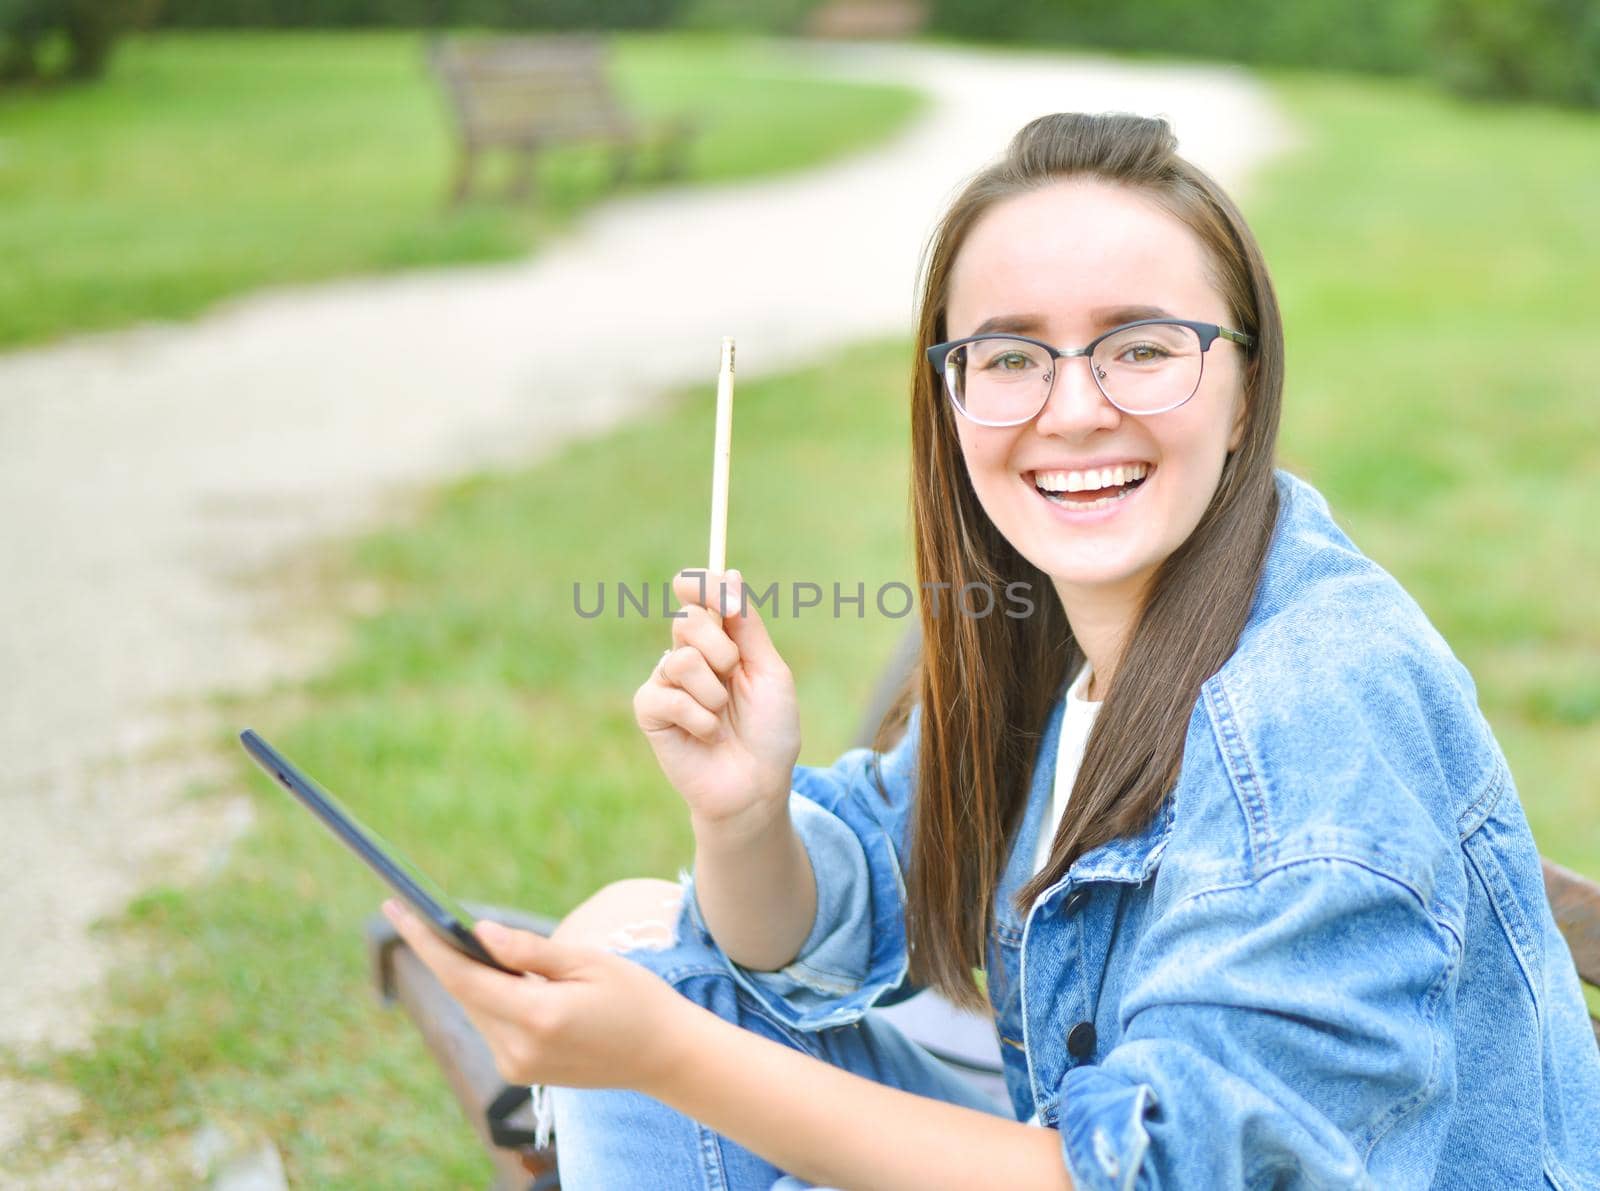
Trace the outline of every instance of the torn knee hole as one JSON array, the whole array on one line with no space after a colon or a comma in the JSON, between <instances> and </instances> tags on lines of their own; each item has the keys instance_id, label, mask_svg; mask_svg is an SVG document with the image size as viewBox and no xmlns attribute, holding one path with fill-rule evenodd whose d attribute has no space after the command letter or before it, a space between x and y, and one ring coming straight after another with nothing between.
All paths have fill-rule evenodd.
<instances>
[{"instance_id":1,"label":"torn knee hole","mask_svg":"<svg viewBox=\"0 0 1600 1191\"><path fill-rule=\"evenodd\" d=\"M614 930L607 937L604 946L610 950L620 951L641 949L662 950L669 948L676 942L675 924L653 920L643 920L624 925Z\"/></svg>"}]
</instances>

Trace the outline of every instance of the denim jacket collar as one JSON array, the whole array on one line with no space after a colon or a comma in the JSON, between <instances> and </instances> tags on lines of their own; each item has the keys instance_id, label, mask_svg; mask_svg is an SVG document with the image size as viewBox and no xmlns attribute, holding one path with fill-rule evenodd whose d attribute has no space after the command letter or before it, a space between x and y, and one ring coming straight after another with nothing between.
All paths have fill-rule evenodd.
<instances>
[{"instance_id":1,"label":"denim jacket collar","mask_svg":"<svg viewBox=\"0 0 1600 1191\"><path fill-rule=\"evenodd\" d=\"M1024 820L1014 842L996 896L996 930L1015 941L1021 938L1023 922L1013 906L1013 896L1033 875L1032 864L1047 811L1051 805L1059 738L1070 679L1061 685L1043 731L1030 784ZM1173 826L1173 805L1170 795L1149 824L1135 834L1110 840L1082 854L1069 868L1065 878L1052 885L1037 901L1044 906L1080 883L1098 880L1142 884L1155 869Z\"/></svg>"}]
</instances>

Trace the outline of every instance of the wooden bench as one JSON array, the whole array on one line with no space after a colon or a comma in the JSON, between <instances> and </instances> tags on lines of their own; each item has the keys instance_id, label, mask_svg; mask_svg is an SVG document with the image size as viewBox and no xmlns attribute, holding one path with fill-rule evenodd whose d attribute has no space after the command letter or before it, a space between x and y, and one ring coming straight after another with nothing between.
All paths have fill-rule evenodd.
<instances>
[{"instance_id":1,"label":"wooden bench","mask_svg":"<svg viewBox=\"0 0 1600 1191\"><path fill-rule=\"evenodd\" d=\"M374 982L384 1004L399 1005L416 1026L475 1132L490 1155L495 1176L490 1186L498 1191L556 1191L559 1187L554 1149L536 1149L527 1088L509 1085L499 1076L487 1046L460 1006L402 940L384 917L374 914L365 926ZM475 916L550 935L558 924L553 920L469 903L468 908Z\"/></svg>"},{"instance_id":2,"label":"wooden bench","mask_svg":"<svg viewBox=\"0 0 1600 1191\"><path fill-rule=\"evenodd\" d=\"M809 13L805 27L806 33L812 37L840 39L902 39L914 36L926 26L929 14L926 0L827 0Z\"/></svg>"},{"instance_id":3,"label":"wooden bench","mask_svg":"<svg viewBox=\"0 0 1600 1191\"><path fill-rule=\"evenodd\" d=\"M429 42L427 57L448 98L458 134L460 154L450 199L457 206L472 194L480 155L497 149L515 153L517 161L506 196L524 200L533 193L537 157L543 149L560 144L583 143L610 145L613 151L612 184L619 184L631 174L636 153L647 146L655 148L661 177L681 176L687 144L696 122L683 115L646 123L632 116L622 105L607 75L605 43L591 35L553 35L537 37L503 37L460 40L436 38Z\"/></svg>"},{"instance_id":4,"label":"wooden bench","mask_svg":"<svg viewBox=\"0 0 1600 1191\"><path fill-rule=\"evenodd\" d=\"M507 1085L498 1075L487 1048L459 1005L449 996L382 917L375 915L366 925L375 985L385 1003L398 1003L417 1026L449 1082L467 1118L493 1158L497 1191L551 1191L559 1187L555 1148L536 1150L526 1088ZM1004 1105L1009 1105L993 1023L987 1016L958 1009L929 990L899 1004L878 1010L928 1051ZM1600 885L1547 860L1543 867L1547 892L1557 922L1570 947L1581 979L1587 986L1600 987ZM868 746L880 721L915 661L915 634L902 641L875 689L854 743ZM475 915L547 934L555 929L555 921L490 907L471 906ZM1600 1020L1592 1022L1600 1045Z\"/></svg>"}]
</instances>

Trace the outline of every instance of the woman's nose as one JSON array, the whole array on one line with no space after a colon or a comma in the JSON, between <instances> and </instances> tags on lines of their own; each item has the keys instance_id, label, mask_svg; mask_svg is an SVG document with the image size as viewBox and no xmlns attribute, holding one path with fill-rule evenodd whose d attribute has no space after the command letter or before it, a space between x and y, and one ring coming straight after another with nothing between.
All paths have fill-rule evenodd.
<instances>
[{"instance_id":1,"label":"woman's nose","mask_svg":"<svg viewBox=\"0 0 1600 1191\"><path fill-rule=\"evenodd\" d=\"M1050 391L1045 405L1034 422L1041 434L1067 436L1081 435L1100 429L1113 429L1119 424L1122 414L1106 397L1099 387L1091 372L1094 365L1090 357L1069 357L1056 359Z\"/></svg>"}]
</instances>

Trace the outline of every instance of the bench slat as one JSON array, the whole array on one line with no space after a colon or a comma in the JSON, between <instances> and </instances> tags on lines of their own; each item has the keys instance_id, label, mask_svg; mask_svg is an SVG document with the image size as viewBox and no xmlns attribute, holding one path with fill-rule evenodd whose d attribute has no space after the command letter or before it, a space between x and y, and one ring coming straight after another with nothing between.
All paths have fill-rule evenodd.
<instances>
[{"instance_id":1,"label":"bench slat","mask_svg":"<svg viewBox=\"0 0 1600 1191\"><path fill-rule=\"evenodd\" d=\"M1567 941L1580 977L1589 985L1600 987L1600 886L1584 877L1545 858L1543 865L1546 889L1556 921Z\"/></svg>"},{"instance_id":2,"label":"bench slat","mask_svg":"<svg viewBox=\"0 0 1600 1191\"><path fill-rule=\"evenodd\" d=\"M386 1003L397 1003L411 1019L444 1074L457 1101L493 1162L496 1191L526 1191L533 1176L555 1171L555 1153L505 1149L494 1144L487 1125L488 1107L507 1086L495 1067L489 1049L461 1007L383 917L374 917L367 924L369 954L379 992ZM512 914L513 923L548 933L552 923Z\"/></svg>"}]
</instances>

